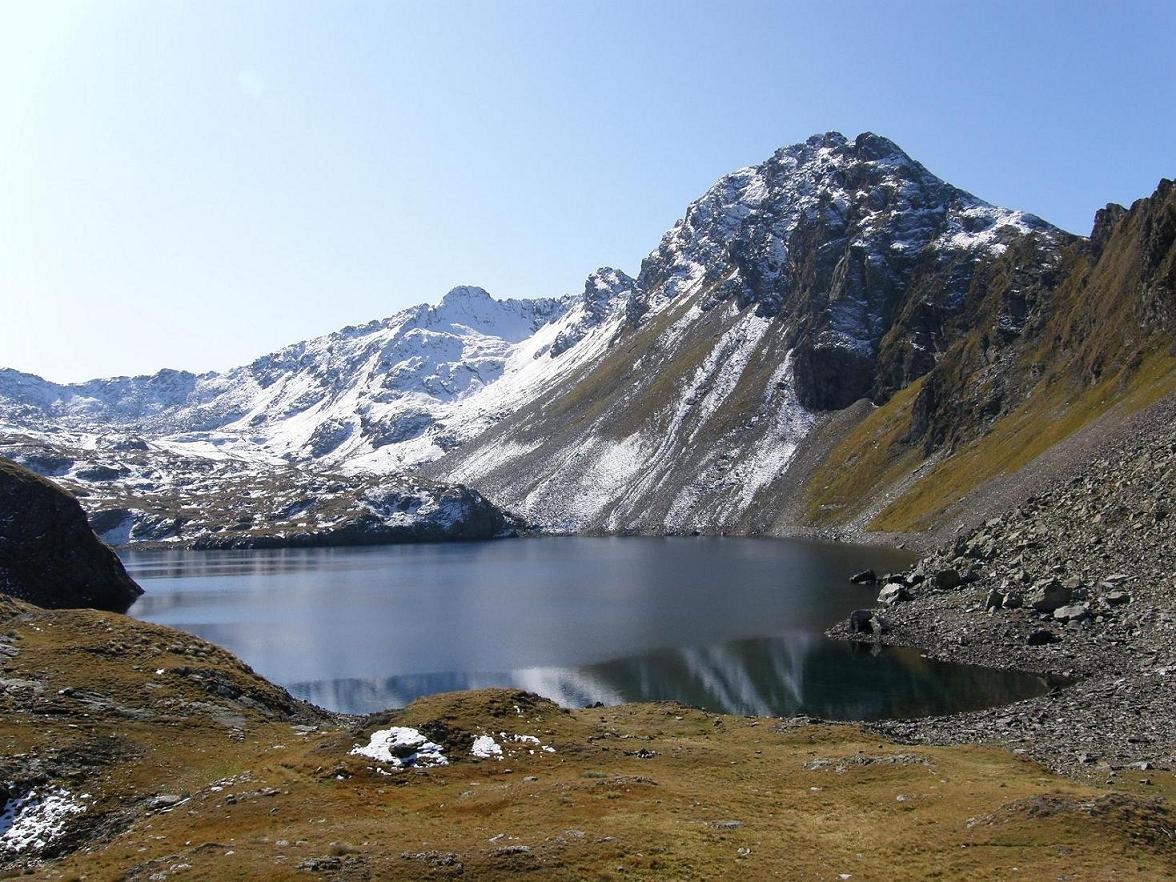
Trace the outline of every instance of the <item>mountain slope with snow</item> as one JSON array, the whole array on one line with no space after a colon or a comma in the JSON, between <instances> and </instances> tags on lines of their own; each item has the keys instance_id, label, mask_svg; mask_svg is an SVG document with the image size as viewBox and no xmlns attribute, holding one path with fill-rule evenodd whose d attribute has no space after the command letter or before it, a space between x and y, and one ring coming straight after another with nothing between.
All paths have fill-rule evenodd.
<instances>
[{"instance_id":1,"label":"mountain slope with snow","mask_svg":"<svg viewBox=\"0 0 1176 882\"><path fill-rule=\"evenodd\" d=\"M778 151L763 163L725 175L690 205L633 277L605 267L590 275L582 293L555 299L496 301L480 288L455 288L441 302L291 346L229 372L198 375L175 372L62 386L11 371L0 371L0 427L52 444L108 450L110 432L133 433L177 463L199 458L257 469L322 468L357 477L417 471L440 481L466 483L533 524L564 531L780 532L866 522L859 499L885 500L907 493L922 469L950 460L1033 394L1058 339L1085 360L1081 383L1095 383L1111 363L1133 373L1164 347L1170 189L1160 188L1151 209L1107 207L1090 241L1065 233L1033 215L994 206L941 180L887 139L866 132L851 140L831 131ZM965 474L939 490L922 523L976 484ZM1129 357L1086 344L1100 335L1136 339ZM1072 389L1058 384L1047 401L1051 414L1067 414ZM1070 432L1115 400L1102 392L1100 402L1064 422ZM1011 456L1004 452L974 473L994 475Z\"/></svg>"},{"instance_id":2,"label":"mountain slope with snow","mask_svg":"<svg viewBox=\"0 0 1176 882\"><path fill-rule=\"evenodd\" d=\"M643 264L633 294L609 321L610 348L585 371L567 373L551 391L428 468L435 474L472 483L521 514L557 530L754 532L772 529L791 488L787 470L811 433L829 422L829 414L866 397L879 403L929 370L952 339L951 322L964 311L975 274L1027 239L1051 255L1072 238L1035 217L995 207L940 180L884 138L865 133L852 141L832 132L777 152L767 162L723 177L692 205Z\"/></svg>"},{"instance_id":3,"label":"mountain slope with snow","mask_svg":"<svg viewBox=\"0 0 1176 882\"><path fill-rule=\"evenodd\" d=\"M530 381L541 379L546 371L529 369L544 345L550 347L562 331L561 357L592 323L577 299L495 300L481 288L459 287L449 292L438 305L413 307L389 318L292 345L231 371L199 375L168 370L149 377L117 378L62 386L10 370L0 371L0 420L20 429L35 430L48 426L102 433L112 430L131 431L192 453L262 462L314 460L366 470L387 471L438 457L501 416L498 408L511 398L501 380L522 371ZM480 394L496 384L493 395Z\"/></svg>"}]
</instances>

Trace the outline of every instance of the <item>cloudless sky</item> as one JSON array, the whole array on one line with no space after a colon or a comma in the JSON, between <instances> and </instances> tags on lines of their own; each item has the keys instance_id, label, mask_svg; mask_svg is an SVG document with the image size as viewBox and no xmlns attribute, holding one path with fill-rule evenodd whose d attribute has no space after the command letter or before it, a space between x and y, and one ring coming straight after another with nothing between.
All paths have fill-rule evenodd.
<instances>
[{"instance_id":1,"label":"cloudless sky","mask_svg":"<svg viewBox=\"0 0 1176 882\"><path fill-rule=\"evenodd\" d=\"M884 133L939 176L999 205L1031 211L1085 235L1097 207L1149 195L1161 177L1176 177L1176 2L800 2L527 2L172 0L0 0L0 364L61 381L171 368L225 369L285 344L438 299L455 284L479 284L499 298L556 295L581 289L590 270L608 264L634 273L660 236L717 177L821 131Z\"/></svg>"}]
</instances>

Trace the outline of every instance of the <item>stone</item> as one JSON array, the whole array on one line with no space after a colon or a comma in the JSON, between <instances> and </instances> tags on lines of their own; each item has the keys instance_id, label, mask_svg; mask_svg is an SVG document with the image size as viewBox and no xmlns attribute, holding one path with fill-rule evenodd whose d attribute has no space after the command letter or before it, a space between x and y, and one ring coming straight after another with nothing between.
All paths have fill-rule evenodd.
<instances>
[{"instance_id":1,"label":"stone","mask_svg":"<svg viewBox=\"0 0 1176 882\"><path fill-rule=\"evenodd\" d=\"M857 573L850 577L850 582L854 584L874 584L878 581L876 573L870 569Z\"/></svg>"},{"instance_id":2,"label":"stone","mask_svg":"<svg viewBox=\"0 0 1176 882\"><path fill-rule=\"evenodd\" d=\"M1112 607L1124 605L1131 602L1131 595L1126 592L1120 591L1112 591L1105 595L1104 599L1107 605Z\"/></svg>"},{"instance_id":3,"label":"stone","mask_svg":"<svg viewBox=\"0 0 1176 882\"><path fill-rule=\"evenodd\" d=\"M1090 612L1086 606L1077 604L1058 607L1053 612L1053 618L1057 621L1065 623L1072 622L1079 622L1090 617Z\"/></svg>"},{"instance_id":4,"label":"stone","mask_svg":"<svg viewBox=\"0 0 1176 882\"><path fill-rule=\"evenodd\" d=\"M1072 600L1072 591L1064 586L1055 578L1040 580L1034 584L1029 597L1029 604L1036 612L1051 613L1058 608L1066 605Z\"/></svg>"},{"instance_id":5,"label":"stone","mask_svg":"<svg viewBox=\"0 0 1176 882\"><path fill-rule=\"evenodd\" d=\"M851 633L871 633L871 628L870 621L873 616L872 610L860 609L852 612L849 617L848 622Z\"/></svg>"},{"instance_id":6,"label":"stone","mask_svg":"<svg viewBox=\"0 0 1176 882\"><path fill-rule=\"evenodd\" d=\"M338 857L327 856L325 857L306 859L298 864L298 869L313 873L324 873L337 871L342 868L342 860Z\"/></svg>"},{"instance_id":7,"label":"stone","mask_svg":"<svg viewBox=\"0 0 1176 882\"><path fill-rule=\"evenodd\" d=\"M890 583L884 587L877 597L877 602L888 605L912 600L913 596L909 591L906 586L900 583Z\"/></svg>"},{"instance_id":8,"label":"stone","mask_svg":"<svg viewBox=\"0 0 1176 882\"><path fill-rule=\"evenodd\" d=\"M861 609L851 612L848 621L850 632L856 634L864 634L881 635L889 632L889 626L885 619L877 615L872 610Z\"/></svg>"},{"instance_id":9,"label":"stone","mask_svg":"<svg viewBox=\"0 0 1176 882\"><path fill-rule=\"evenodd\" d=\"M946 568L935 572L931 577L931 583L932 587L938 590L949 590L958 587L962 584L962 579L958 571L953 568Z\"/></svg>"},{"instance_id":10,"label":"stone","mask_svg":"<svg viewBox=\"0 0 1176 882\"><path fill-rule=\"evenodd\" d=\"M1059 637L1048 630L1043 628L1036 628L1028 636L1027 641L1029 646L1039 646L1046 645L1060 641Z\"/></svg>"},{"instance_id":11,"label":"stone","mask_svg":"<svg viewBox=\"0 0 1176 882\"><path fill-rule=\"evenodd\" d=\"M1003 608L1005 597L1001 592L995 589L991 589L988 593L985 600L985 610L997 610Z\"/></svg>"},{"instance_id":12,"label":"stone","mask_svg":"<svg viewBox=\"0 0 1176 882\"><path fill-rule=\"evenodd\" d=\"M1024 606L1024 602L1023 595L1017 591L1010 591L1004 594L1003 601L1004 608L1009 609L1018 609Z\"/></svg>"}]
</instances>

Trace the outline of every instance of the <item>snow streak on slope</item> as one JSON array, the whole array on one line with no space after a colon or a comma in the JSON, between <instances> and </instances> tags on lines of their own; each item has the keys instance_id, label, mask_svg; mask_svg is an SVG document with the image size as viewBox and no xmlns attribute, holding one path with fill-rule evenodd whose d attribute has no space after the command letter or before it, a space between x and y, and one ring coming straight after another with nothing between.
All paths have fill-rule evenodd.
<instances>
[{"instance_id":1,"label":"snow streak on slope","mask_svg":"<svg viewBox=\"0 0 1176 882\"><path fill-rule=\"evenodd\" d=\"M792 388L790 363L772 334L780 323L732 303L703 315L689 296L677 309L645 317L652 338L642 359L630 365L633 377L644 376L643 361L649 359L652 376L676 363L681 373L653 395L638 381L592 421L570 431L557 414L545 412L541 404L532 405L517 432L473 445L448 476L506 495L518 513L555 531L640 529L643 517L651 528L684 531L709 528L716 518L739 518L763 488L783 474L797 446L814 422L811 414L798 404ZM521 474L515 463L536 456L543 456L543 468Z\"/></svg>"}]
</instances>

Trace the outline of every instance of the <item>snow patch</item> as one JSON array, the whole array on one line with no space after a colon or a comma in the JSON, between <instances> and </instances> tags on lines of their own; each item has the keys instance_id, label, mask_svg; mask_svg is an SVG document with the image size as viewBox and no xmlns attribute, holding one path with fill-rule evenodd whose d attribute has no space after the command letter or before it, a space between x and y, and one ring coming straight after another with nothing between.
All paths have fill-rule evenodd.
<instances>
[{"instance_id":1,"label":"snow patch","mask_svg":"<svg viewBox=\"0 0 1176 882\"><path fill-rule=\"evenodd\" d=\"M85 811L85 806L68 791L60 788L52 788L43 792L33 789L21 797L9 799L0 813L0 853L39 852L64 832L65 825L70 817Z\"/></svg>"},{"instance_id":2,"label":"snow patch","mask_svg":"<svg viewBox=\"0 0 1176 882\"><path fill-rule=\"evenodd\" d=\"M503 752L502 748L490 735L480 735L474 739L470 752L472 756L479 758L493 758L501 759Z\"/></svg>"},{"instance_id":3,"label":"snow patch","mask_svg":"<svg viewBox=\"0 0 1176 882\"><path fill-rule=\"evenodd\" d=\"M361 755L398 768L414 766L426 767L447 765L448 761L441 746L430 741L419 730L408 727L392 727L373 732L366 746L357 745L349 752L353 755Z\"/></svg>"}]
</instances>

